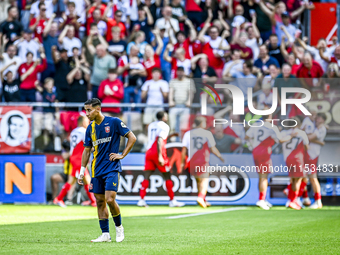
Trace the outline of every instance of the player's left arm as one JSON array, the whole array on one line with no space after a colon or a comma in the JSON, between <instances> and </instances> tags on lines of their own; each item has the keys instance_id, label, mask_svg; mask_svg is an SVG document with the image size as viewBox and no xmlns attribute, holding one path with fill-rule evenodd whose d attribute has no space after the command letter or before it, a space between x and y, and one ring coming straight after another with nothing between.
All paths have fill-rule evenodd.
<instances>
[{"instance_id":1,"label":"player's left arm","mask_svg":"<svg viewBox=\"0 0 340 255\"><path fill-rule=\"evenodd\" d=\"M217 148L215 147L217 146L214 146L210 148L211 152L216 156L223 162L224 162L224 160L221 154Z\"/></svg>"},{"instance_id":2,"label":"player's left arm","mask_svg":"<svg viewBox=\"0 0 340 255\"><path fill-rule=\"evenodd\" d=\"M110 161L113 161L117 159L119 160L124 158L131 150L136 141L137 140L135 135L134 135L132 131L129 131L126 135L125 137L129 138L128 139L126 146L122 153L123 154L111 153L110 156Z\"/></svg>"},{"instance_id":3,"label":"player's left arm","mask_svg":"<svg viewBox=\"0 0 340 255\"><path fill-rule=\"evenodd\" d=\"M158 137L157 141L157 145L158 159L160 165L163 166L164 166L165 162L162 154L162 145L164 142L162 137Z\"/></svg>"}]
</instances>

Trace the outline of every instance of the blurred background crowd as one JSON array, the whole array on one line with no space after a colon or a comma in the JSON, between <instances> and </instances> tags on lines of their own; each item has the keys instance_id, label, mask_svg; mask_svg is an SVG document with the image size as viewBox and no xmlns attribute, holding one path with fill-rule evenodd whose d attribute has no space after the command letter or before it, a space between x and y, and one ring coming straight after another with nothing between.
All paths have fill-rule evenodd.
<instances>
[{"instance_id":1,"label":"blurred background crowd","mask_svg":"<svg viewBox=\"0 0 340 255\"><path fill-rule=\"evenodd\" d=\"M114 104L114 107L103 107L106 114L124 119L137 135L138 141L134 149L141 152L145 149L147 125L153 121L156 112L164 109L168 111L171 130L179 140L184 132L189 129L189 121L195 105L200 103L201 90L206 84L231 83L239 87L246 96L248 87L253 87L253 101L258 110L272 104L272 88L289 87L305 87L313 93L320 91L325 93L338 86L340 59L340 48L337 37L333 37L329 43L321 37L316 45L311 46L307 37L303 37L303 15L315 9L313 2L296 0L269 1L259 0L111 0L37 0L0 0L0 50L1 102L42 102L49 103L60 102L81 104L89 98L98 97L105 104ZM76 124L81 108L66 104L63 108L35 106L33 132L35 140L35 152L59 151L61 147L55 145L56 137L62 141ZM242 117L232 116L229 105L233 102L229 91L217 90L225 109L211 108L210 115L221 118L226 116L238 122ZM217 136L226 140L223 135L231 135L230 143L242 143L244 130L231 130L228 134L226 130L215 130ZM298 110L293 108L289 111L289 116L299 115ZM229 146L224 152L229 152L234 150ZM290 97L300 97L298 93Z\"/></svg>"}]
</instances>

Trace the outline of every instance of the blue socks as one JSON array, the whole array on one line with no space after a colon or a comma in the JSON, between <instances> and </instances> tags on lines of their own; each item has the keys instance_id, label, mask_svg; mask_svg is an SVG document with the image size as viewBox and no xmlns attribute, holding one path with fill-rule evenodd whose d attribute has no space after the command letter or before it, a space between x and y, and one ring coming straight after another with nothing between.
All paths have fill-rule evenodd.
<instances>
[{"instance_id":1,"label":"blue socks","mask_svg":"<svg viewBox=\"0 0 340 255\"><path fill-rule=\"evenodd\" d=\"M109 233L109 220L107 219L99 219L99 224L103 234L104 233L106 232Z\"/></svg>"},{"instance_id":2,"label":"blue socks","mask_svg":"<svg viewBox=\"0 0 340 255\"><path fill-rule=\"evenodd\" d=\"M112 216L116 227L122 226L121 225L121 215L119 214L115 216Z\"/></svg>"}]
</instances>

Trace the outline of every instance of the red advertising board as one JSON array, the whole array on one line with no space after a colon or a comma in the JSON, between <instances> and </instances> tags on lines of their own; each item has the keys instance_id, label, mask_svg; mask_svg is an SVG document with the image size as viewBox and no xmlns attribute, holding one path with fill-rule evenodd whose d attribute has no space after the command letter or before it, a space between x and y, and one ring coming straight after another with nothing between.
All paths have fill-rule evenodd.
<instances>
[{"instance_id":1,"label":"red advertising board","mask_svg":"<svg viewBox=\"0 0 340 255\"><path fill-rule=\"evenodd\" d=\"M312 17L310 18L311 24L310 33L311 45L316 46L319 39L321 38L325 38L328 44L331 44L331 40L333 36L336 36L338 27L336 13L337 3L314 3L316 8L310 12Z\"/></svg>"},{"instance_id":2,"label":"red advertising board","mask_svg":"<svg viewBox=\"0 0 340 255\"><path fill-rule=\"evenodd\" d=\"M31 146L31 123L32 107L26 106L4 106L0 108L0 153L6 153L10 154L17 153L29 153Z\"/></svg>"}]
</instances>

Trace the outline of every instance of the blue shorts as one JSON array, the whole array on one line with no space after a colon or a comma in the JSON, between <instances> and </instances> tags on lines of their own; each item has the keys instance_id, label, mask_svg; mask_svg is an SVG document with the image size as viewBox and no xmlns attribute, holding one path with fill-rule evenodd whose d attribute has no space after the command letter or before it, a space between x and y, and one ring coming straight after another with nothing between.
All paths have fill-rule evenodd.
<instances>
[{"instance_id":1,"label":"blue shorts","mask_svg":"<svg viewBox=\"0 0 340 255\"><path fill-rule=\"evenodd\" d=\"M97 194L105 194L105 191L113 191L118 192L120 173L118 172L111 172L106 175L95 177L94 176L91 180L91 184L89 190L91 192Z\"/></svg>"}]
</instances>

